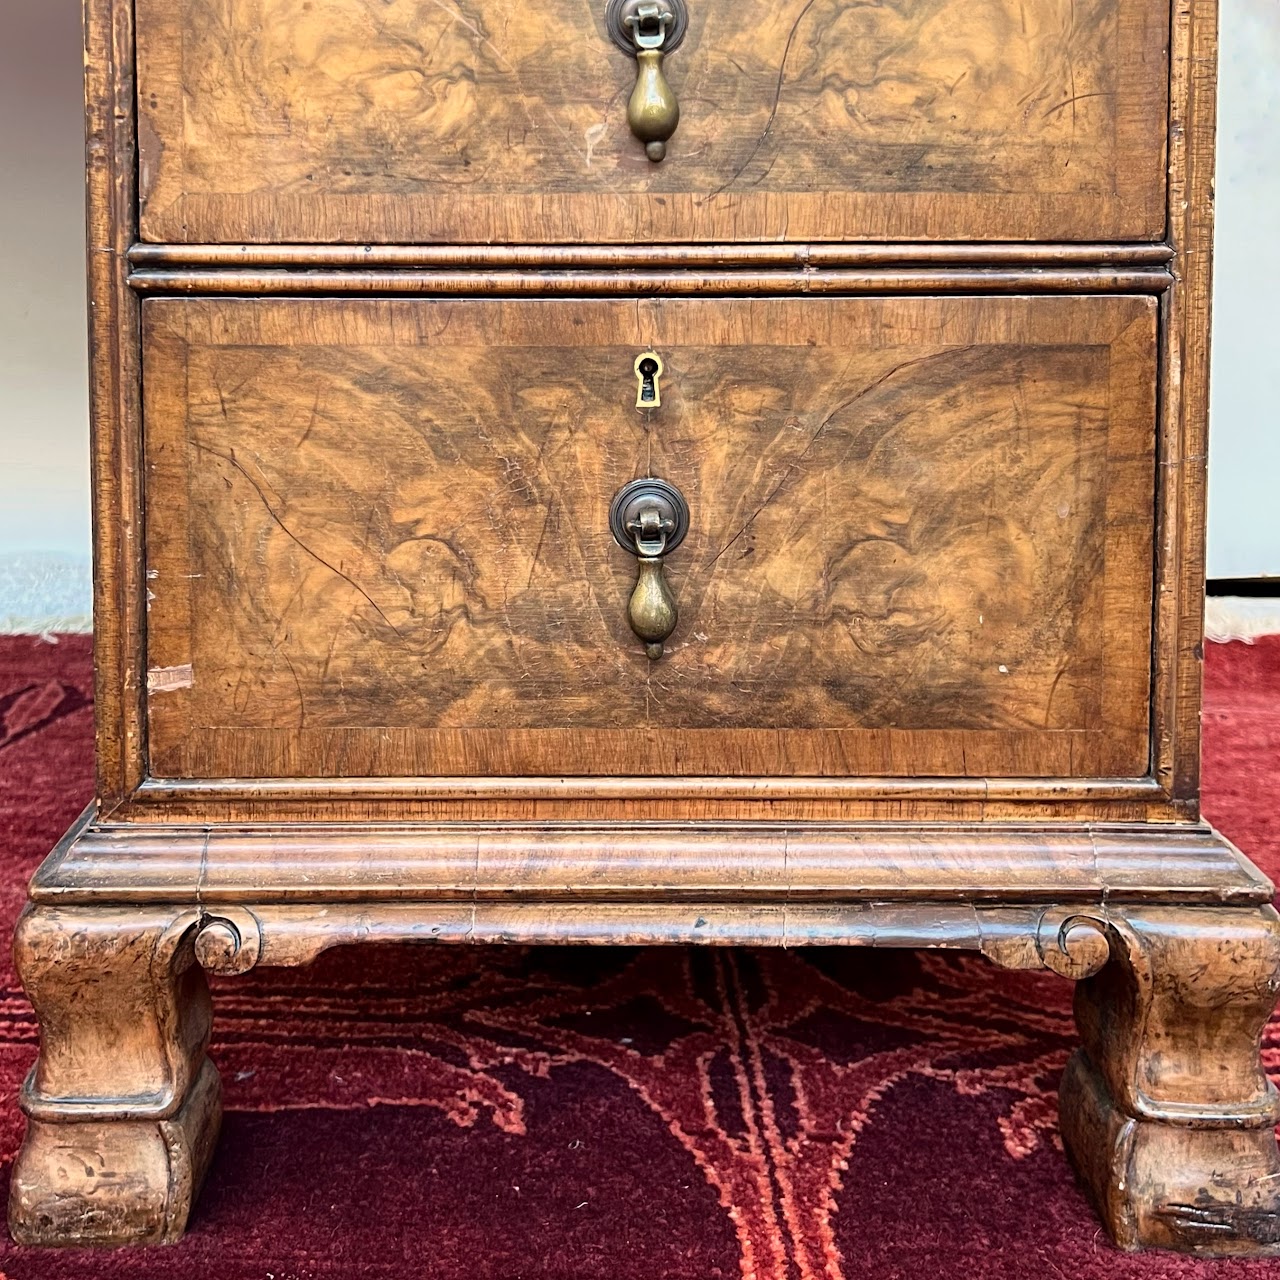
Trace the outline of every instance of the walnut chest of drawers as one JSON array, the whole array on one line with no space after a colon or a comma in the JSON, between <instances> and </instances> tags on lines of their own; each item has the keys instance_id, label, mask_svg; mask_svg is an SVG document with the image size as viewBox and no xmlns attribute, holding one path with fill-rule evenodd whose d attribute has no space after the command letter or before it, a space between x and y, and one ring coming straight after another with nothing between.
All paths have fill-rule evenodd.
<instances>
[{"instance_id":1,"label":"walnut chest of drawers","mask_svg":"<svg viewBox=\"0 0 1280 1280\"><path fill-rule=\"evenodd\" d=\"M1075 980L1082 1042L1061 1085L1063 1142L1119 1244L1255 1254L1279 1245L1276 1095L1259 1066L1259 1035L1275 999L1280 943L1267 880L1198 818L1198 724L1215 19L1209 0L248 0L88 0L87 59L97 583L97 800L37 873L15 945L43 1041L22 1099L29 1125L9 1204L13 1233L27 1243L143 1243L179 1237L215 1140L220 1107L205 974L305 963L326 947L363 939L960 946Z\"/></svg>"}]
</instances>

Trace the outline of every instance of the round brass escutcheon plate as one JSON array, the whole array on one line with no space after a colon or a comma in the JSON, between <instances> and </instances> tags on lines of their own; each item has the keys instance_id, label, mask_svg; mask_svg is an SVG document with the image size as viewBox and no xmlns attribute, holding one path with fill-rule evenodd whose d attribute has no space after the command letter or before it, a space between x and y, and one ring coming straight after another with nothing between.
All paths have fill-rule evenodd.
<instances>
[{"instance_id":1,"label":"round brass escutcheon plate","mask_svg":"<svg viewBox=\"0 0 1280 1280\"><path fill-rule=\"evenodd\" d=\"M634 56L636 52L636 43L626 22L627 17L634 16L639 6L646 0L608 0L605 15L606 30L615 44L625 52ZM662 6L673 15L661 47L664 53L669 53L679 46L687 33L688 25L688 13L684 0L659 0Z\"/></svg>"},{"instance_id":2,"label":"round brass escutcheon plate","mask_svg":"<svg viewBox=\"0 0 1280 1280\"><path fill-rule=\"evenodd\" d=\"M669 553L679 546L688 532L690 521L689 507L681 492L671 483L656 477L634 479L617 492L611 503L609 518L611 532L619 545L633 555L638 554L635 538L628 530L628 524L639 519L640 512L646 508L656 508L664 520L670 520L673 526L672 532L667 536L664 553Z\"/></svg>"}]
</instances>

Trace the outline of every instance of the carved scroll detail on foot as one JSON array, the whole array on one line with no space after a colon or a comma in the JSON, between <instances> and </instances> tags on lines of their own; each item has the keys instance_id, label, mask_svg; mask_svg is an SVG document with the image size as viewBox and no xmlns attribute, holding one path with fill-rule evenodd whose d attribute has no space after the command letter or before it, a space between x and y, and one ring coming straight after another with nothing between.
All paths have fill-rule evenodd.
<instances>
[{"instance_id":1,"label":"carved scroll detail on foot","mask_svg":"<svg viewBox=\"0 0 1280 1280\"><path fill-rule=\"evenodd\" d=\"M1101 970L1111 955L1107 921L1103 917L1077 912L1068 913L1051 909L1042 914L1036 937L1036 947L1043 964L1052 971L1066 978L1079 980L1092 976Z\"/></svg>"},{"instance_id":2,"label":"carved scroll detail on foot","mask_svg":"<svg viewBox=\"0 0 1280 1280\"><path fill-rule=\"evenodd\" d=\"M225 976L240 975L252 969L260 959L262 947L262 934L260 922L252 912L240 907L228 907L200 917L194 940L195 958L206 971Z\"/></svg>"}]
</instances>

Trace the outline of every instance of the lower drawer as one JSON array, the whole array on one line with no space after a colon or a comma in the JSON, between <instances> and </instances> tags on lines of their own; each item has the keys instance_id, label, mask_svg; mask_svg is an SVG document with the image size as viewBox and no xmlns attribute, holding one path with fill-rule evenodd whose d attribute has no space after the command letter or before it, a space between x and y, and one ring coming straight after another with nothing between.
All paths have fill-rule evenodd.
<instances>
[{"instance_id":1,"label":"lower drawer","mask_svg":"<svg viewBox=\"0 0 1280 1280\"><path fill-rule=\"evenodd\" d=\"M457 300L149 299L144 305L149 754L153 775L173 778L511 775L1138 776L1148 769L1156 309L1148 297L751 299L747 300ZM680 619L659 661L650 660L627 620L638 565L609 532L610 499L627 481L652 474L676 484L690 506L689 533L665 563ZM637 408L637 358L651 348L662 361L657 407Z\"/></svg>"}]
</instances>

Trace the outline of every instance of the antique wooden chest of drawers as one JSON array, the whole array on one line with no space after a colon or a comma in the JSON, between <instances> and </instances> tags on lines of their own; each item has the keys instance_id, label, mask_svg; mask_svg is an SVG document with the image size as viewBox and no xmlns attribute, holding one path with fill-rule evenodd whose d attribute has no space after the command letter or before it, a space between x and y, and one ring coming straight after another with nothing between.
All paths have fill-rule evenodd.
<instances>
[{"instance_id":1,"label":"antique wooden chest of drawers","mask_svg":"<svg viewBox=\"0 0 1280 1280\"><path fill-rule=\"evenodd\" d=\"M304 963L328 946L361 940L849 944L963 947L1075 980L1082 1041L1062 1083L1062 1138L1118 1243L1249 1254L1280 1246L1276 1095L1259 1066L1259 1036L1276 996L1280 937L1268 882L1197 815L1198 717L1215 19L1213 0L271 0L88 0L87 41L97 568L98 798L36 875L16 952L42 1031L9 1213L20 1241L113 1243L177 1238L208 1160L220 1115L205 973Z\"/></svg>"}]
</instances>

